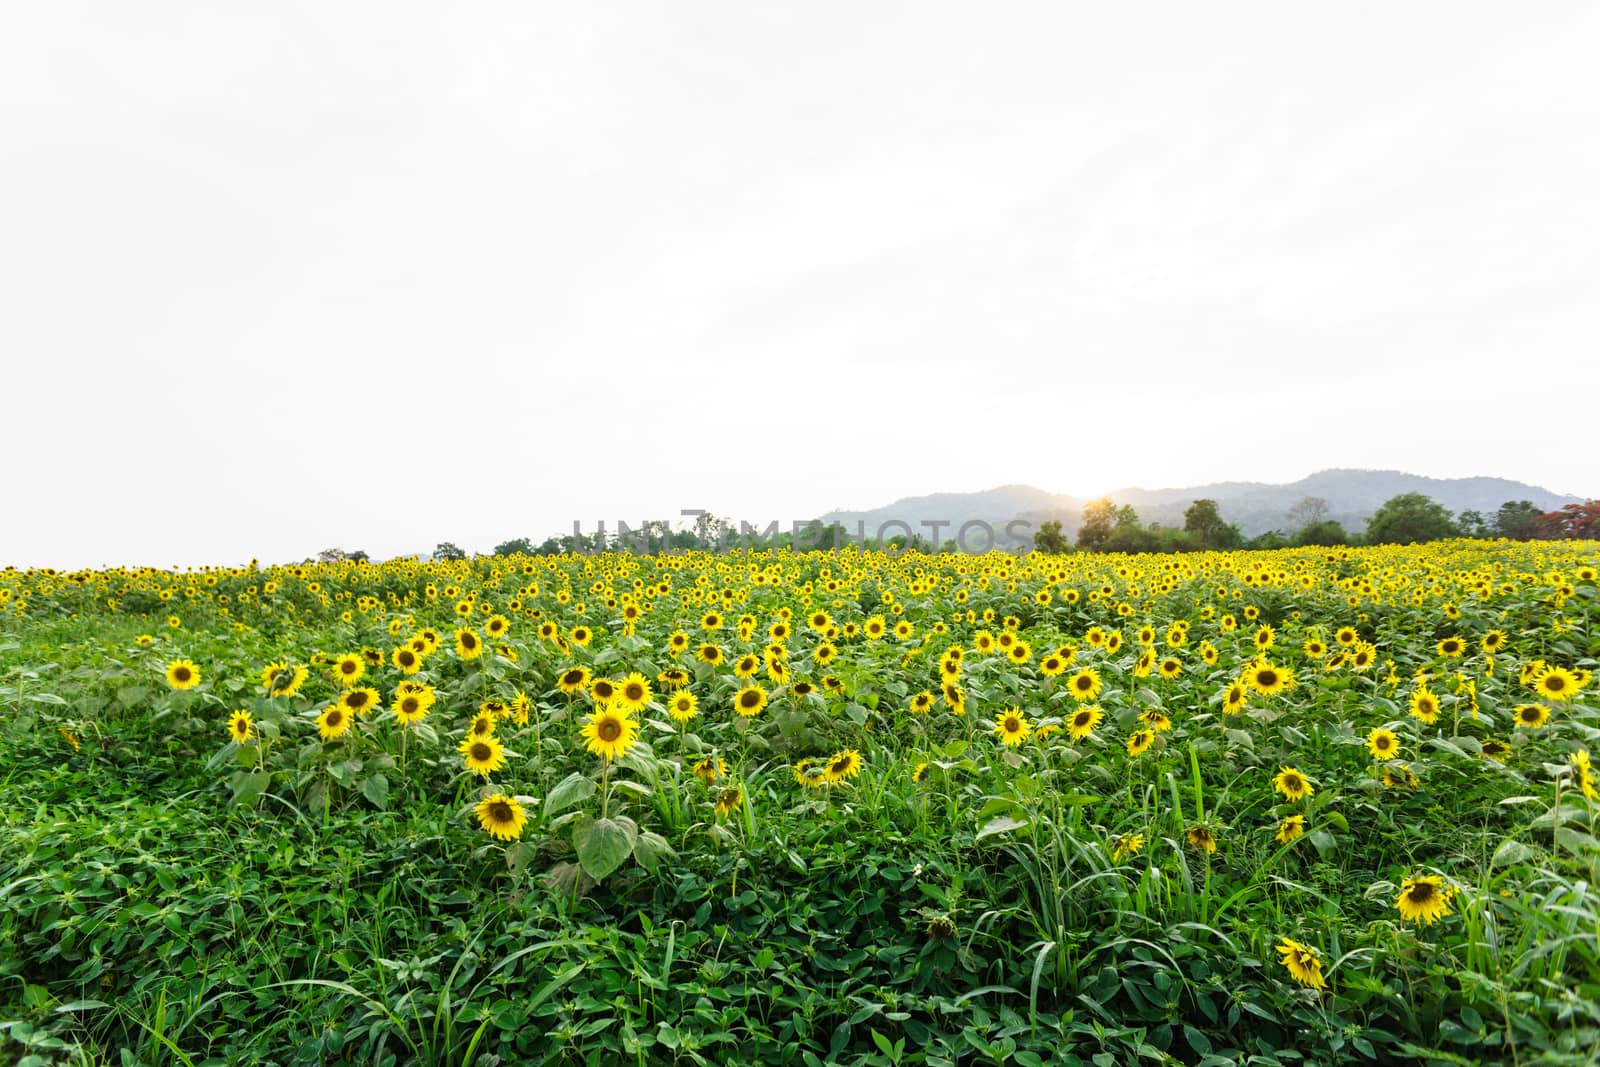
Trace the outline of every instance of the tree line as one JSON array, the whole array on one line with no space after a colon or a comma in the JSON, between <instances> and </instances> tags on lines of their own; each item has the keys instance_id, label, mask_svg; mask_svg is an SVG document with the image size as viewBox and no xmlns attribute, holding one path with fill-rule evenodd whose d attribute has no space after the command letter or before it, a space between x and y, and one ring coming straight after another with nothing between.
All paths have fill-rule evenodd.
<instances>
[{"instance_id":1,"label":"tree line","mask_svg":"<svg viewBox=\"0 0 1600 1067\"><path fill-rule=\"evenodd\" d=\"M1390 498L1373 515L1364 534L1352 534L1330 516L1329 502L1319 497L1305 497L1286 512L1290 531L1274 530L1246 539L1236 523L1225 522L1214 499L1198 499L1185 511L1183 527L1143 523L1134 508L1103 497L1086 504L1075 542L1067 538L1061 520L1045 520L1033 535L1033 547L1044 552L1172 552L1421 543L1448 538L1503 538L1518 540L1600 539L1600 499L1547 512L1527 500L1507 501L1490 517L1470 509L1453 516L1445 507L1424 494L1412 492ZM936 545L917 534L877 540L853 538L838 524L818 528L798 544L790 531L757 533L706 513L690 529L672 530L667 522L649 522L627 532L599 530L548 538L537 544L522 536L495 545L492 556L547 555L623 550L653 554L700 549L783 548L832 550L851 544L865 549L910 550L928 553L958 551L955 540ZM367 552L332 548L317 554L320 561L370 561ZM431 556L437 560L465 560L472 554L450 541L438 543Z\"/></svg>"},{"instance_id":2,"label":"tree line","mask_svg":"<svg viewBox=\"0 0 1600 1067\"><path fill-rule=\"evenodd\" d=\"M1319 497L1305 497L1286 512L1293 531L1272 530L1247 540L1236 525L1222 520L1216 500L1196 499L1186 511L1182 528L1143 524L1132 506L1118 506L1106 496L1086 504L1075 545L1068 542L1059 520L1046 521L1034 536L1035 547L1046 552L1088 551L1093 552L1168 552L1320 546L1424 543L1449 538L1506 538L1514 540L1600 539L1600 499L1547 512L1526 500L1504 502L1491 518L1469 508L1457 516L1425 494L1409 492L1388 499L1372 517L1364 534L1352 534L1329 516L1329 502Z\"/></svg>"}]
</instances>

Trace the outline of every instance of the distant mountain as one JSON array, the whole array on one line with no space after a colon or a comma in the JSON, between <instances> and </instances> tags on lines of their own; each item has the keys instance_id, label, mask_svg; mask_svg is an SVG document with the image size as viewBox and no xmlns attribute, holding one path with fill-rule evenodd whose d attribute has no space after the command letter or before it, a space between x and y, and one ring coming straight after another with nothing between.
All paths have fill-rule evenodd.
<instances>
[{"instance_id":1,"label":"distant mountain","mask_svg":"<svg viewBox=\"0 0 1600 1067\"><path fill-rule=\"evenodd\" d=\"M1479 510L1489 521L1506 501L1528 500L1546 512L1582 500L1516 481L1488 477L1436 479L1393 471L1330 469L1284 485L1247 482L1226 482L1186 488L1155 489L1127 488L1106 494L1119 506L1131 505L1145 523L1182 527L1184 510L1196 499L1214 499L1224 520L1238 524L1247 538L1275 529L1290 533L1297 525L1287 514L1300 500L1315 496L1328 502L1328 518L1341 522L1351 532L1361 532L1375 511L1387 500L1402 493L1417 492L1434 499L1456 515L1465 510ZM930 523L940 523L939 540L951 539L962 524L979 519L995 529L1000 547L1026 541L1044 520L1059 519L1067 536L1075 536L1087 498L1053 494L1031 486L1009 485L975 493L944 493L905 498L887 506L866 511L834 511L820 517L822 523L840 522L853 537L862 526L867 536L875 536L884 523L902 522L930 540ZM1004 528L1011 519L1027 523L1008 539ZM885 528L884 537L905 532L897 525Z\"/></svg>"}]
</instances>

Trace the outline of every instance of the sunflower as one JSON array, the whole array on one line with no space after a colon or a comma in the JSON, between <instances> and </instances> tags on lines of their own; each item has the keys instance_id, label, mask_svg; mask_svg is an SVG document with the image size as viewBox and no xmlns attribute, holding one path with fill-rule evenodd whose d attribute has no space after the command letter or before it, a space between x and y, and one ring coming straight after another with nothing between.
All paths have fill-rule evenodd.
<instances>
[{"instance_id":1,"label":"sunflower","mask_svg":"<svg viewBox=\"0 0 1600 1067\"><path fill-rule=\"evenodd\" d=\"M1222 707L1223 713L1227 715L1239 714L1244 708L1248 692L1247 685L1242 681L1235 681L1229 687L1224 696Z\"/></svg>"},{"instance_id":2,"label":"sunflower","mask_svg":"<svg viewBox=\"0 0 1600 1067\"><path fill-rule=\"evenodd\" d=\"M1006 747L1016 747L1025 742L1032 731L1032 727L1019 707L1013 707L997 716L995 723L994 732Z\"/></svg>"},{"instance_id":3,"label":"sunflower","mask_svg":"<svg viewBox=\"0 0 1600 1067\"><path fill-rule=\"evenodd\" d=\"M1111 839L1113 862L1118 862L1130 856L1138 854L1143 849L1145 842L1144 833L1134 833L1115 835Z\"/></svg>"},{"instance_id":4,"label":"sunflower","mask_svg":"<svg viewBox=\"0 0 1600 1067\"><path fill-rule=\"evenodd\" d=\"M674 721L681 723L688 722L697 715L697 698L693 693L686 691L681 691L672 695L668 700L666 705L668 713Z\"/></svg>"},{"instance_id":5,"label":"sunflower","mask_svg":"<svg viewBox=\"0 0 1600 1067\"><path fill-rule=\"evenodd\" d=\"M1448 658L1458 658L1462 656L1465 650L1465 642L1458 636L1449 636L1438 642L1435 649L1439 655Z\"/></svg>"},{"instance_id":6,"label":"sunflower","mask_svg":"<svg viewBox=\"0 0 1600 1067\"><path fill-rule=\"evenodd\" d=\"M706 664L715 665L721 663L724 657L722 651L717 645L710 643L705 643L699 646L696 654L698 659Z\"/></svg>"},{"instance_id":7,"label":"sunflower","mask_svg":"<svg viewBox=\"0 0 1600 1067\"><path fill-rule=\"evenodd\" d=\"M1440 706L1437 696L1423 684L1415 690L1410 699L1409 711L1411 715L1424 723L1431 724L1438 720L1440 712Z\"/></svg>"},{"instance_id":8,"label":"sunflower","mask_svg":"<svg viewBox=\"0 0 1600 1067\"><path fill-rule=\"evenodd\" d=\"M817 790L831 784L828 778L826 764L816 760L806 759L796 764L793 771L796 782L808 790ZM913 781L919 780L914 771Z\"/></svg>"},{"instance_id":9,"label":"sunflower","mask_svg":"<svg viewBox=\"0 0 1600 1067\"><path fill-rule=\"evenodd\" d=\"M1359 639L1359 635L1355 629L1348 626L1337 629L1334 638L1335 642L1341 646L1348 647L1357 643Z\"/></svg>"},{"instance_id":10,"label":"sunflower","mask_svg":"<svg viewBox=\"0 0 1600 1067\"><path fill-rule=\"evenodd\" d=\"M638 739L639 728L630 715L602 706L588 716L581 730L588 751L610 762L625 755Z\"/></svg>"},{"instance_id":11,"label":"sunflower","mask_svg":"<svg viewBox=\"0 0 1600 1067\"><path fill-rule=\"evenodd\" d=\"M715 814L719 818L726 818L740 809L743 803L743 793L740 787L735 786L721 790L714 805Z\"/></svg>"},{"instance_id":12,"label":"sunflower","mask_svg":"<svg viewBox=\"0 0 1600 1067\"><path fill-rule=\"evenodd\" d=\"M1138 657L1133 668L1134 677L1145 677L1149 675L1154 667L1156 659L1156 654L1154 648L1145 648Z\"/></svg>"},{"instance_id":13,"label":"sunflower","mask_svg":"<svg viewBox=\"0 0 1600 1067\"><path fill-rule=\"evenodd\" d=\"M590 697L597 705L606 706L616 699L618 691L615 681L605 678L595 678L589 688Z\"/></svg>"},{"instance_id":14,"label":"sunflower","mask_svg":"<svg viewBox=\"0 0 1600 1067\"><path fill-rule=\"evenodd\" d=\"M261 676L263 686L269 698L281 696L292 696L296 694L309 676L309 671L306 667L293 665L285 661L269 663L263 670Z\"/></svg>"},{"instance_id":15,"label":"sunflower","mask_svg":"<svg viewBox=\"0 0 1600 1067\"><path fill-rule=\"evenodd\" d=\"M335 660L333 666L333 673L342 686L347 688L353 686L366 673L366 662L359 654L348 653L338 656Z\"/></svg>"},{"instance_id":16,"label":"sunflower","mask_svg":"<svg viewBox=\"0 0 1600 1067\"><path fill-rule=\"evenodd\" d=\"M403 725L409 726L419 722L429 714L434 698L430 689L427 693L413 692L397 693L393 706L396 720Z\"/></svg>"},{"instance_id":17,"label":"sunflower","mask_svg":"<svg viewBox=\"0 0 1600 1067\"><path fill-rule=\"evenodd\" d=\"M654 696L648 681L642 674L633 671L618 684L614 705L620 710L627 713L633 713L643 710Z\"/></svg>"},{"instance_id":18,"label":"sunflower","mask_svg":"<svg viewBox=\"0 0 1600 1067\"><path fill-rule=\"evenodd\" d=\"M333 705L324 709L316 719L321 740L329 741L341 738L350 731L353 721L352 717L341 705Z\"/></svg>"},{"instance_id":19,"label":"sunflower","mask_svg":"<svg viewBox=\"0 0 1600 1067\"><path fill-rule=\"evenodd\" d=\"M958 685L951 683L947 683L941 687L941 694L952 714L960 716L965 715L966 707L966 698L964 690Z\"/></svg>"},{"instance_id":20,"label":"sunflower","mask_svg":"<svg viewBox=\"0 0 1600 1067\"><path fill-rule=\"evenodd\" d=\"M936 698L932 692L924 690L913 697L910 703L910 709L913 713L924 715L930 712L935 702Z\"/></svg>"},{"instance_id":21,"label":"sunflower","mask_svg":"<svg viewBox=\"0 0 1600 1067\"><path fill-rule=\"evenodd\" d=\"M1451 914L1450 904L1451 890L1445 886L1442 877L1435 875L1410 877L1403 881L1400 892L1396 900L1396 906L1404 921L1419 921L1425 925Z\"/></svg>"},{"instance_id":22,"label":"sunflower","mask_svg":"<svg viewBox=\"0 0 1600 1067\"><path fill-rule=\"evenodd\" d=\"M656 679L669 688L678 689L688 685L691 679L687 671L676 667L663 670Z\"/></svg>"},{"instance_id":23,"label":"sunflower","mask_svg":"<svg viewBox=\"0 0 1600 1067\"><path fill-rule=\"evenodd\" d=\"M475 631L470 628L460 628L455 633L456 649L461 658L467 660L476 660L482 655L482 643Z\"/></svg>"},{"instance_id":24,"label":"sunflower","mask_svg":"<svg viewBox=\"0 0 1600 1067\"><path fill-rule=\"evenodd\" d=\"M593 632L589 627L583 626L577 626L572 629L569 635L570 640L575 644L581 646L587 646L593 638Z\"/></svg>"},{"instance_id":25,"label":"sunflower","mask_svg":"<svg viewBox=\"0 0 1600 1067\"><path fill-rule=\"evenodd\" d=\"M1072 740L1082 740L1090 736L1103 719L1104 715L1099 706L1089 705L1076 710L1067 720L1067 726L1069 735Z\"/></svg>"},{"instance_id":26,"label":"sunflower","mask_svg":"<svg viewBox=\"0 0 1600 1067\"><path fill-rule=\"evenodd\" d=\"M379 707L381 697L377 689L367 687L346 689L339 697L339 703L350 712L357 715L367 714Z\"/></svg>"},{"instance_id":27,"label":"sunflower","mask_svg":"<svg viewBox=\"0 0 1600 1067\"><path fill-rule=\"evenodd\" d=\"M1283 844L1290 843L1303 835L1305 826L1305 816L1301 814L1292 814L1281 819L1275 837L1276 841Z\"/></svg>"},{"instance_id":28,"label":"sunflower","mask_svg":"<svg viewBox=\"0 0 1600 1067\"><path fill-rule=\"evenodd\" d=\"M916 764L913 770L911 777L914 783L919 783L923 781L930 767L928 762L924 761Z\"/></svg>"},{"instance_id":29,"label":"sunflower","mask_svg":"<svg viewBox=\"0 0 1600 1067\"><path fill-rule=\"evenodd\" d=\"M501 638L510 630L510 622L505 616L496 614L490 617L485 623L485 633L492 638Z\"/></svg>"},{"instance_id":30,"label":"sunflower","mask_svg":"<svg viewBox=\"0 0 1600 1067\"><path fill-rule=\"evenodd\" d=\"M790 687L790 691L795 698L802 699L816 690L816 686L811 682L804 680L798 680Z\"/></svg>"},{"instance_id":31,"label":"sunflower","mask_svg":"<svg viewBox=\"0 0 1600 1067\"><path fill-rule=\"evenodd\" d=\"M1378 727L1370 731L1366 742L1366 746L1374 759L1381 760L1391 759L1398 755L1400 750L1400 742L1398 736L1386 728Z\"/></svg>"},{"instance_id":32,"label":"sunflower","mask_svg":"<svg viewBox=\"0 0 1600 1067\"><path fill-rule=\"evenodd\" d=\"M1303 652L1309 659L1320 659L1327 654L1328 648L1323 642L1315 637L1310 637L1303 643Z\"/></svg>"},{"instance_id":33,"label":"sunflower","mask_svg":"<svg viewBox=\"0 0 1600 1067\"><path fill-rule=\"evenodd\" d=\"M1592 770L1590 754L1586 749L1578 749L1571 754L1569 761L1574 773L1575 781L1582 795L1591 800L1600 799L1600 791L1597 791Z\"/></svg>"},{"instance_id":34,"label":"sunflower","mask_svg":"<svg viewBox=\"0 0 1600 1067\"><path fill-rule=\"evenodd\" d=\"M1318 990L1326 989L1326 984L1321 972L1321 959L1317 950L1287 937L1282 937L1276 949L1280 957L1280 962L1296 982Z\"/></svg>"},{"instance_id":35,"label":"sunflower","mask_svg":"<svg viewBox=\"0 0 1600 1067\"><path fill-rule=\"evenodd\" d=\"M201 679L200 671L197 665L187 660L177 660L167 665L165 672L166 680L171 688L180 691L190 689L198 685Z\"/></svg>"},{"instance_id":36,"label":"sunflower","mask_svg":"<svg viewBox=\"0 0 1600 1067\"><path fill-rule=\"evenodd\" d=\"M478 736L470 735L462 740L459 746L459 750L469 771L480 776L485 776L502 768L505 762L503 744L490 733Z\"/></svg>"},{"instance_id":37,"label":"sunflower","mask_svg":"<svg viewBox=\"0 0 1600 1067\"><path fill-rule=\"evenodd\" d=\"M846 749L836 753L828 759L823 769L828 785L837 785L857 776L863 767L862 755L856 749Z\"/></svg>"},{"instance_id":38,"label":"sunflower","mask_svg":"<svg viewBox=\"0 0 1600 1067\"><path fill-rule=\"evenodd\" d=\"M1164 713L1158 710L1150 709L1140 714L1139 719L1148 728L1157 734L1169 731L1172 727L1172 720Z\"/></svg>"},{"instance_id":39,"label":"sunflower","mask_svg":"<svg viewBox=\"0 0 1600 1067\"><path fill-rule=\"evenodd\" d=\"M391 655L391 660L397 669L408 675L416 673L422 667L422 656L414 649L408 645L403 645L394 649Z\"/></svg>"},{"instance_id":40,"label":"sunflower","mask_svg":"<svg viewBox=\"0 0 1600 1067\"><path fill-rule=\"evenodd\" d=\"M591 681L591 674L587 668L578 666L568 668L559 675L557 681L557 688L562 692L569 695L574 695L586 689Z\"/></svg>"},{"instance_id":41,"label":"sunflower","mask_svg":"<svg viewBox=\"0 0 1600 1067\"><path fill-rule=\"evenodd\" d=\"M254 735L253 719L249 711L239 710L232 713L229 720L228 729L231 738L236 744L243 745L249 742Z\"/></svg>"},{"instance_id":42,"label":"sunflower","mask_svg":"<svg viewBox=\"0 0 1600 1067\"><path fill-rule=\"evenodd\" d=\"M1107 653L1114 654L1118 652L1122 646L1124 639L1121 631L1112 631L1106 635L1103 647Z\"/></svg>"},{"instance_id":43,"label":"sunflower","mask_svg":"<svg viewBox=\"0 0 1600 1067\"><path fill-rule=\"evenodd\" d=\"M476 812L481 828L497 840L508 841L515 840L520 837L526 822L526 815L522 806L513 798L497 792L485 798L476 806Z\"/></svg>"},{"instance_id":44,"label":"sunflower","mask_svg":"<svg viewBox=\"0 0 1600 1067\"><path fill-rule=\"evenodd\" d=\"M1172 679L1178 677L1182 672L1182 662L1175 657L1167 657L1161 661L1158 670L1163 679Z\"/></svg>"},{"instance_id":45,"label":"sunflower","mask_svg":"<svg viewBox=\"0 0 1600 1067\"><path fill-rule=\"evenodd\" d=\"M728 769L726 762L720 757L707 757L695 761L691 767L691 773L699 780L708 786L715 786L718 781L727 777Z\"/></svg>"},{"instance_id":46,"label":"sunflower","mask_svg":"<svg viewBox=\"0 0 1600 1067\"><path fill-rule=\"evenodd\" d=\"M1153 745L1156 735L1154 730L1148 729L1141 729L1131 734L1126 740L1126 749L1129 756L1134 757L1141 755Z\"/></svg>"},{"instance_id":47,"label":"sunflower","mask_svg":"<svg viewBox=\"0 0 1600 1067\"><path fill-rule=\"evenodd\" d=\"M1098 696L1102 688L1102 683L1099 675L1093 668L1086 668L1076 673L1068 680L1067 687L1068 691L1074 700L1081 702L1091 700Z\"/></svg>"},{"instance_id":48,"label":"sunflower","mask_svg":"<svg viewBox=\"0 0 1600 1067\"><path fill-rule=\"evenodd\" d=\"M1541 696L1552 701L1561 702L1568 701L1581 686L1578 676L1564 668L1553 666L1547 666L1533 678L1533 686Z\"/></svg>"},{"instance_id":49,"label":"sunflower","mask_svg":"<svg viewBox=\"0 0 1600 1067\"><path fill-rule=\"evenodd\" d=\"M1381 777L1382 783L1386 788L1401 789L1415 789L1420 785L1420 781L1414 772L1406 765L1402 763L1391 763L1384 767Z\"/></svg>"},{"instance_id":50,"label":"sunflower","mask_svg":"<svg viewBox=\"0 0 1600 1067\"><path fill-rule=\"evenodd\" d=\"M1293 683L1293 674L1289 669L1274 665L1264 660L1257 660L1246 668L1243 678L1248 687L1265 696L1270 696L1291 687Z\"/></svg>"},{"instance_id":51,"label":"sunflower","mask_svg":"<svg viewBox=\"0 0 1600 1067\"><path fill-rule=\"evenodd\" d=\"M1258 651L1264 652L1272 647L1275 641L1275 636L1272 626L1263 624L1254 635L1254 644Z\"/></svg>"},{"instance_id":52,"label":"sunflower","mask_svg":"<svg viewBox=\"0 0 1600 1067\"><path fill-rule=\"evenodd\" d=\"M1217 849L1217 842L1214 834L1209 828L1203 825L1196 825L1189 828L1186 833L1186 839L1190 846L1209 855L1214 854Z\"/></svg>"},{"instance_id":53,"label":"sunflower","mask_svg":"<svg viewBox=\"0 0 1600 1067\"><path fill-rule=\"evenodd\" d=\"M734 697L733 706L738 714L745 717L750 717L759 714L767 705L768 700L766 691L762 687L753 685L740 690Z\"/></svg>"},{"instance_id":54,"label":"sunflower","mask_svg":"<svg viewBox=\"0 0 1600 1067\"><path fill-rule=\"evenodd\" d=\"M467 732L469 737L476 738L491 736L496 732L497 719L494 713L487 711L479 711L472 719Z\"/></svg>"},{"instance_id":55,"label":"sunflower","mask_svg":"<svg viewBox=\"0 0 1600 1067\"><path fill-rule=\"evenodd\" d=\"M1511 746L1505 741L1489 738L1480 742L1481 756L1503 764L1509 759L1511 752Z\"/></svg>"},{"instance_id":56,"label":"sunflower","mask_svg":"<svg viewBox=\"0 0 1600 1067\"><path fill-rule=\"evenodd\" d=\"M1292 802L1314 794L1314 788L1301 772L1285 765L1273 779L1274 788Z\"/></svg>"}]
</instances>

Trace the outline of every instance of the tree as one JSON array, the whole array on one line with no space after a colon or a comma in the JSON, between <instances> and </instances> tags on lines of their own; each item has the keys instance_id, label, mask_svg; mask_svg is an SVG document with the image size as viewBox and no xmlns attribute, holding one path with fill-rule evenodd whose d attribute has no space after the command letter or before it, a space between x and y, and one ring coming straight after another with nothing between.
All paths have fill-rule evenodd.
<instances>
[{"instance_id":1,"label":"tree","mask_svg":"<svg viewBox=\"0 0 1600 1067\"><path fill-rule=\"evenodd\" d=\"M1281 549L1289 546L1289 542L1280 530L1269 530L1249 540L1244 547L1253 550L1259 550L1263 551Z\"/></svg>"},{"instance_id":2,"label":"tree","mask_svg":"<svg viewBox=\"0 0 1600 1067\"><path fill-rule=\"evenodd\" d=\"M1160 545L1160 537L1143 526L1135 509L1130 505L1125 505L1116 511L1115 522L1105 545L1107 551L1132 553L1153 551Z\"/></svg>"},{"instance_id":3,"label":"tree","mask_svg":"<svg viewBox=\"0 0 1600 1067\"><path fill-rule=\"evenodd\" d=\"M1457 517L1457 526L1462 536L1472 538L1487 538L1491 536L1491 531L1488 523L1482 513L1474 509L1468 509L1461 511Z\"/></svg>"},{"instance_id":4,"label":"tree","mask_svg":"<svg viewBox=\"0 0 1600 1067\"><path fill-rule=\"evenodd\" d=\"M1243 539L1238 528L1225 522L1220 515L1217 503L1214 499L1199 499L1194 501L1185 513L1184 531L1191 536L1195 548L1206 550L1220 550L1238 547Z\"/></svg>"},{"instance_id":5,"label":"tree","mask_svg":"<svg viewBox=\"0 0 1600 1067\"><path fill-rule=\"evenodd\" d=\"M1058 520L1049 520L1041 523L1040 529L1034 533L1034 546L1041 552L1060 554L1069 551L1070 546L1062 531L1062 522Z\"/></svg>"},{"instance_id":6,"label":"tree","mask_svg":"<svg viewBox=\"0 0 1600 1067\"><path fill-rule=\"evenodd\" d=\"M1453 536L1458 532L1448 510L1424 494L1412 492L1398 495L1385 502L1368 522L1367 539L1370 544L1392 544L1423 543Z\"/></svg>"},{"instance_id":7,"label":"tree","mask_svg":"<svg viewBox=\"0 0 1600 1067\"><path fill-rule=\"evenodd\" d=\"M1514 540L1530 540L1539 536L1541 531L1541 521L1543 514L1532 502L1525 500L1504 502L1497 511L1494 521L1495 531L1499 536Z\"/></svg>"},{"instance_id":8,"label":"tree","mask_svg":"<svg viewBox=\"0 0 1600 1067\"><path fill-rule=\"evenodd\" d=\"M1330 507L1326 499L1315 496L1306 496L1288 509L1287 516L1297 528L1306 526L1323 521L1328 515Z\"/></svg>"},{"instance_id":9,"label":"tree","mask_svg":"<svg viewBox=\"0 0 1600 1067\"><path fill-rule=\"evenodd\" d=\"M1558 510L1542 516L1540 522L1540 536L1552 539L1600 539L1600 500L1592 500L1583 504L1569 504Z\"/></svg>"},{"instance_id":10,"label":"tree","mask_svg":"<svg viewBox=\"0 0 1600 1067\"><path fill-rule=\"evenodd\" d=\"M531 555L535 554L535 548L529 539L525 537L520 537L503 542L495 546L493 552L494 556L507 556L520 553L520 554Z\"/></svg>"},{"instance_id":11,"label":"tree","mask_svg":"<svg viewBox=\"0 0 1600 1067\"><path fill-rule=\"evenodd\" d=\"M1307 524L1300 528L1294 536L1292 543L1297 547L1346 545L1350 543L1349 535L1338 521L1326 520Z\"/></svg>"},{"instance_id":12,"label":"tree","mask_svg":"<svg viewBox=\"0 0 1600 1067\"><path fill-rule=\"evenodd\" d=\"M1103 497L1086 504L1083 509L1083 522L1077 534L1077 544L1080 549L1091 551L1099 551L1104 550L1111 534L1117 511L1109 497Z\"/></svg>"},{"instance_id":13,"label":"tree","mask_svg":"<svg viewBox=\"0 0 1600 1067\"><path fill-rule=\"evenodd\" d=\"M465 551L451 542L442 542L437 545L433 553L433 559L443 561L459 561L467 558Z\"/></svg>"}]
</instances>

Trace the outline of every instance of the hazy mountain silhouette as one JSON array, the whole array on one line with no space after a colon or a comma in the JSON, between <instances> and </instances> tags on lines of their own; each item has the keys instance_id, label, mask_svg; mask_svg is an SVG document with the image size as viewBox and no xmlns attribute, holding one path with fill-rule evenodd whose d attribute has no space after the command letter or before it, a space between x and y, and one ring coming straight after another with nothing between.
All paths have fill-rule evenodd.
<instances>
[{"instance_id":1,"label":"hazy mountain silhouette","mask_svg":"<svg viewBox=\"0 0 1600 1067\"><path fill-rule=\"evenodd\" d=\"M1160 489L1125 488L1107 494L1117 506L1132 505L1143 522L1182 527L1184 510L1196 499L1216 499L1220 515L1250 537L1275 529L1290 533L1298 524L1289 517L1289 510L1306 497L1320 497L1328 503L1328 518L1341 522L1349 532L1361 532L1376 509L1395 495L1416 491L1436 500L1453 514L1476 509L1492 523L1496 510L1507 501L1528 500L1544 511L1582 500L1516 481L1487 477L1437 479L1387 470L1329 469L1283 485L1249 482L1224 482L1193 487ZM1005 543L1004 526L1009 520L1022 519L1030 525L1013 540L1027 540L1042 521L1059 518L1068 537L1075 536L1087 498L1053 494L1031 486L1009 485L974 493L943 493L905 498L869 511L833 511L820 517L823 523L838 522L854 536L862 523L867 536L875 536L883 524L899 520L926 539L932 539L928 522L942 523L937 538L950 539L964 522L979 520L989 523ZM885 538L905 532L897 525L884 529Z\"/></svg>"}]
</instances>

